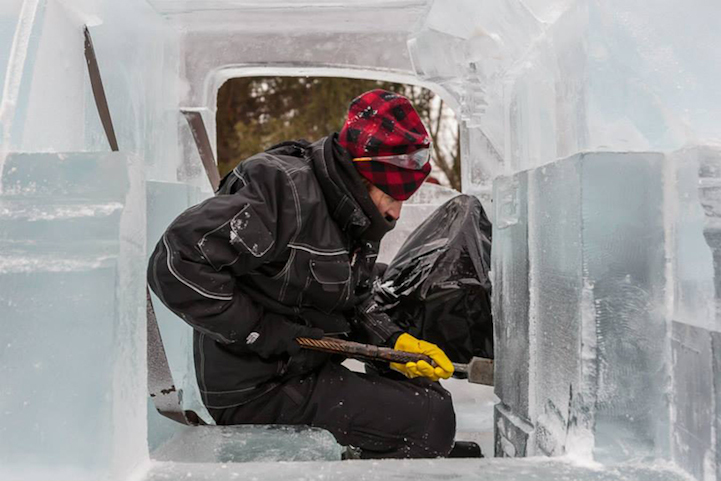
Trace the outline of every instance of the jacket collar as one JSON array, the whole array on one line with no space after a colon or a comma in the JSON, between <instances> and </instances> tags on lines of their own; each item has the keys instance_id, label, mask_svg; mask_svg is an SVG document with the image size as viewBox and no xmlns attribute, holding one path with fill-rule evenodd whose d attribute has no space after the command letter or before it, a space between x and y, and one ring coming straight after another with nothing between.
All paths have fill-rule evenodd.
<instances>
[{"instance_id":1,"label":"jacket collar","mask_svg":"<svg viewBox=\"0 0 721 481\"><path fill-rule=\"evenodd\" d=\"M385 220L371 200L367 190L354 166L347 152L337 143L337 133L314 142L309 148L313 168L321 186L333 220L346 232L353 238L377 242L396 225Z\"/></svg>"}]
</instances>

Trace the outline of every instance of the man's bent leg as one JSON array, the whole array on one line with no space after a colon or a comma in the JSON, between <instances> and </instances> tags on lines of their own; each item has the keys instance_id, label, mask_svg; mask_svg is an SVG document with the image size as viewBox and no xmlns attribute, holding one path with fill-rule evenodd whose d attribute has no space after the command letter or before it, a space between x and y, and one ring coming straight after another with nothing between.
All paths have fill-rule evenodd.
<instances>
[{"instance_id":1,"label":"man's bent leg","mask_svg":"<svg viewBox=\"0 0 721 481\"><path fill-rule=\"evenodd\" d=\"M329 362L317 371L301 377L291 378L275 391L240 407L210 411L219 424L304 424L323 428L331 432L341 445L350 445L362 449L362 456L368 458L417 458L446 456L451 450L455 433L455 417L450 394L437 383L423 379L395 380L380 376L353 372L336 363Z\"/></svg>"}]
</instances>

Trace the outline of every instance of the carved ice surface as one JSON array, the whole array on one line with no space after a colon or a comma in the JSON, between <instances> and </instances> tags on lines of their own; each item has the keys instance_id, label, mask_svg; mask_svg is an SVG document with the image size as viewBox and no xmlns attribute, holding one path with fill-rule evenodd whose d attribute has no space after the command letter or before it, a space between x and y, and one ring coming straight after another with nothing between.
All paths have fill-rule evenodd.
<instances>
[{"instance_id":1,"label":"carved ice surface","mask_svg":"<svg viewBox=\"0 0 721 481\"><path fill-rule=\"evenodd\" d=\"M713 331L719 330L713 293L715 244L704 240L715 237L715 200L711 191L721 151L713 148L686 149L669 155L645 153L599 153L578 155L496 181L496 215L500 222L494 235L495 317L497 324L497 393L501 401L496 410L496 448L501 454L591 455L600 462L661 458L672 459L700 479L716 474L714 426L718 426L718 408L714 402L714 380L719 374L713 359ZM502 222L507 213L519 211L528 222ZM699 174L709 179L699 184ZM517 203L511 209L505 203Z\"/></svg>"},{"instance_id":2,"label":"carved ice surface","mask_svg":"<svg viewBox=\"0 0 721 481\"><path fill-rule=\"evenodd\" d=\"M122 153L44 154L14 154L7 157L0 206L10 206L8 215L0 215L0 407L0 479L47 478L49 471L62 478L91 479L104 476L109 466L127 462L143 454L143 444L128 446L128 432L145 431L144 398L136 395L144 391L143 381L132 374L143 369L144 336L141 321L144 310L142 299L144 270L144 205L137 201L142 187L140 162ZM123 424L112 422L121 416Z\"/></svg>"}]
</instances>

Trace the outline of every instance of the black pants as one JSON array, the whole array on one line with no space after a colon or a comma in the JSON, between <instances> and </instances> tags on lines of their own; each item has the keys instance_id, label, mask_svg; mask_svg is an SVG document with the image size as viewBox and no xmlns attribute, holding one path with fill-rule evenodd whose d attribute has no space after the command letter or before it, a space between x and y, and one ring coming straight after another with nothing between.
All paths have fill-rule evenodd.
<instances>
[{"instance_id":1,"label":"black pants","mask_svg":"<svg viewBox=\"0 0 721 481\"><path fill-rule=\"evenodd\" d=\"M303 376L290 378L278 388L248 403L232 408L208 410L218 424L269 424L308 425L322 428L331 432L340 444L361 448L363 458L422 458L446 456L451 450L455 433L455 415L450 394L437 383L422 379L394 379L374 374L364 374L351 371L336 362L328 362L316 371Z\"/></svg>"}]
</instances>

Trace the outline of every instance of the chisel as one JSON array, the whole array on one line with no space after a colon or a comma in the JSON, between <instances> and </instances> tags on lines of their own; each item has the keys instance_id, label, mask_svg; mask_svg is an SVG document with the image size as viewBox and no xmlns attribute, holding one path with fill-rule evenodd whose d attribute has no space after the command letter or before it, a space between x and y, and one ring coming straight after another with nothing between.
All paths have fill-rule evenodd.
<instances>
[{"instance_id":1,"label":"chisel","mask_svg":"<svg viewBox=\"0 0 721 481\"><path fill-rule=\"evenodd\" d=\"M303 348L345 355L351 358L374 361L382 361L399 363L416 362L423 360L435 367L436 365L428 355L413 353L382 347L333 338L325 337L319 340L304 338L295 339ZM453 363L454 372L468 378L468 382L493 386L493 360L474 356L468 364Z\"/></svg>"}]
</instances>

